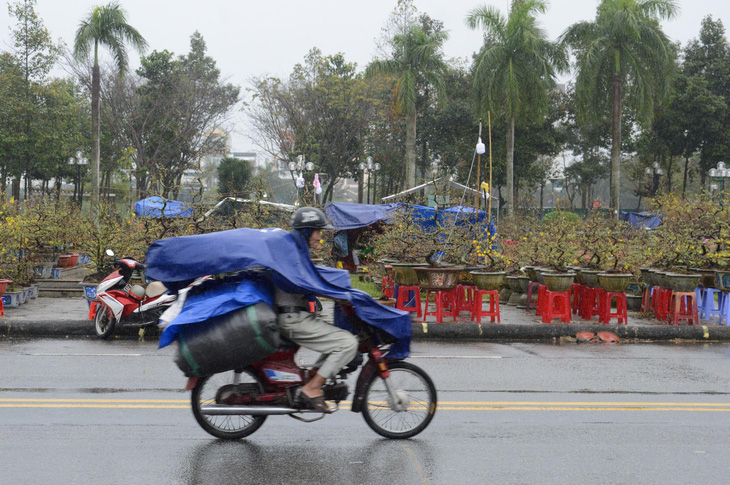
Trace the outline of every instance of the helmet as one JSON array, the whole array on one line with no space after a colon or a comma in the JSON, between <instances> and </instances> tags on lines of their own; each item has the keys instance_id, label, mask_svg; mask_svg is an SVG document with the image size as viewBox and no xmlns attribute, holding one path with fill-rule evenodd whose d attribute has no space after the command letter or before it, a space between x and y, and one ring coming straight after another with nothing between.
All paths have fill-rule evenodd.
<instances>
[{"instance_id":1,"label":"helmet","mask_svg":"<svg viewBox=\"0 0 730 485\"><path fill-rule=\"evenodd\" d=\"M291 217L291 225L293 229L303 229L307 228L320 230L325 229L334 229L324 213L320 209L313 207L303 207L296 210Z\"/></svg>"}]
</instances>

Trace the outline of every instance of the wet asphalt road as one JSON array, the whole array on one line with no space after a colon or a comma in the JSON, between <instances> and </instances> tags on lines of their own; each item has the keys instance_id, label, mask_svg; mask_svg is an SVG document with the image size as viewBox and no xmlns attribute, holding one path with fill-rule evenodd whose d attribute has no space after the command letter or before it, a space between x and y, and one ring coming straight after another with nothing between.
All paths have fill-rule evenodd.
<instances>
[{"instance_id":1,"label":"wet asphalt road","mask_svg":"<svg viewBox=\"0 0 730 485\"><path fill-rule=\"evenodd\" d=\"M227 442L216 441L197 426L189 409L188 394L181 391L185 381L172 361L173 348L157 350L154 343L84 340L0 341L0 429L1 483L121 483L220 484L230 483L303 484L600 483L726 483L730 436L730 344L694 344L560 345L513 343L414 343L412 362L428 370L439 391L439 409L430 427L411 441L385 441L369 429L361 417L345 409L316 423L304 424L287 417L270 417L261 429L245 441Z\"/></svg>"}]
</instances>

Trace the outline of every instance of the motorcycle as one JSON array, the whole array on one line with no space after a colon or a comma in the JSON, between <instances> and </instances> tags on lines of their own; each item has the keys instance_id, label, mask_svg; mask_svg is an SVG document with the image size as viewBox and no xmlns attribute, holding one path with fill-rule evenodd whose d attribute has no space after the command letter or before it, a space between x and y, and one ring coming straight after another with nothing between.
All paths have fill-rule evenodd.
<instances>
[{"instance_id":1,"label":"motorcycle","mask_svg":"<svg viewBox=\"0 0 730 485\"><path fill-rule=\"evenodd\" d=\"M116 324L133 326L144 328L156 326L160 316L176 299L175 295L168 294L165 286L160 282L150 282L146 288L136 284L130 284L130 280L135 271L140 272L144 271L145 266L132 258L125 257L111 261L111 265L115 270L99 283L96 290L96 297L98 301L90 313L90 318L94 319L96 333L99 338L106 339L113 334ZM110 258L115 256L113 251L107 249L106 253Z\"/></svg>"},{"instance_id":2,"label":"motorcycle","mask_svg":"<svg viewBox=\"0 0 730 485\"><path fill-rule=\"evenodd\" d=\"M202 377L190 377L186 390L192 390L191 399L192 411L197 422L206 432L220 439L233 440L244 438L258 430L270 415L287 415L303 422L313 422L324 418L325 414L314 410L298 408L296 404L296 392L318 370L297 365L294 358L299 346L281 337L279 349L264 359L243 368ZM351 309L344 309L358 334L359 350L357 357L336 376L323 385L324 400L336 403L331 412L339 410L340 405L349 395L348 385L341 380L362 366L356 382L350 411L362 414L367 425L381 436L392 439L411 438L424 430L432 420L438 404L435 386L426 372L412 363L385 357L384 352L394 341L393 337L359 319ZM370 357L363 365L363 353Z\"/></svg>"}]
</instances>

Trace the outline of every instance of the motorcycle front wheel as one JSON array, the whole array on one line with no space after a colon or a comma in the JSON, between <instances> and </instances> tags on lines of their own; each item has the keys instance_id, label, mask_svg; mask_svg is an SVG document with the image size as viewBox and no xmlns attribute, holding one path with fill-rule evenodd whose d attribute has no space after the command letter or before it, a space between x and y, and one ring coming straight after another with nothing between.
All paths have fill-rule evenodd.
<instances>
[{"instance_id":1,"label":"motorcycle front wheel","mask_svg":"<svg viewBox=\"0 0 730 485\"><path fill-rule=\"evenodd\" d=\"M218 415L207 412L211 407L220 406L222 401L231 393L244 394L257 394L263 392L263 386L258 377L248 370L243 370L242 372L228 371L199 379L192 391L191 402L194 416L199 425L208 433L220 439L233 440L241 439L253 433L262 426L268 416L262 415L255 416L249 415Z\"/></svg>"},{"instance_id":2,"label":"motorcycle front wheel","mask_svg":"<svg viewBox=\"0 0 730 485\"><path fill-rule=\"evenodd\" d=\"M417 435L429 425L435 413L437 405L437 398L435 386L429 376L420 368L407 362L396 361L389 363L390 374L389 383L396 396L396 403L392 398L384 380L376 373L366 387L364 405L362 409L363 417L372 430L384 437L392 439L406 439Z\"/></svg>"},{"instance_id":3,"label":"motorcycle front wheel","mask_svg":"<svg viewBox=\"0 0 730 485\"><path fill-rule=\"evenodd\" d=\"M115 326L115 321L110 308L104 305L100 305L97 309L94 321L95 321L95 330L97 336L103 339L108 339L113 333Z\"/></svg>"}]
</instances>

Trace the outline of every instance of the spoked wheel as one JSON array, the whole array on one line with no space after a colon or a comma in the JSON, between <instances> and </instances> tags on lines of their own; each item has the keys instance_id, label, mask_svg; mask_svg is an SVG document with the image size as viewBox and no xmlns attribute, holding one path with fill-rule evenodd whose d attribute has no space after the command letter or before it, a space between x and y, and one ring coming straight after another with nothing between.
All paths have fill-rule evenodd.
<instances>
[{"instance_id":1,"label":"spoked wheel","mask_svg":"<svg viewBox=\"0 0 730 485\"><path fill-rule=\"evenodd\" d=\"M208 433L218 438L232 440L243 438L253 433L261 427L267 416L235 415L225 415L209 414L205 409L210 410L214 406L221 406L227 398L234 394L241 396L247 394L257 394L263 392L263 386L259 379L249 370L244 370L240 373L232 371L215 374L209 377L199 379L192 391L191 400L193 413L200 426Z\"/></svg>"},{"instance_id":2,"label":"spoked wheel","mask_svg":"<svg viewBox=\"0 0 730 485\"><path fill-rule=\"evenodd\" d=\"M365 391L365 403L362 410L363 416L368 425L377 433L387 438L396 439L405 439L415 436L427 427L435 414L437 403L436 389L429 376L420 368L407 362L397 361L389 363L390 373L389 383L395 393L397 402L393 401L383 379L376 373Z\"/></svg>"},{"instance_id":3,"label":"spoked wheel","mask_svg":"<svg viewBox=\"0 0 730 485\"><path fill-rule=\"evenodd\" d=\"M115 321L110 308L104 305L99 305L96 312L95 319L95 329L97 336L103 339L108 339L113 333L115 326Z\"/></svg>"}]
</instances>

